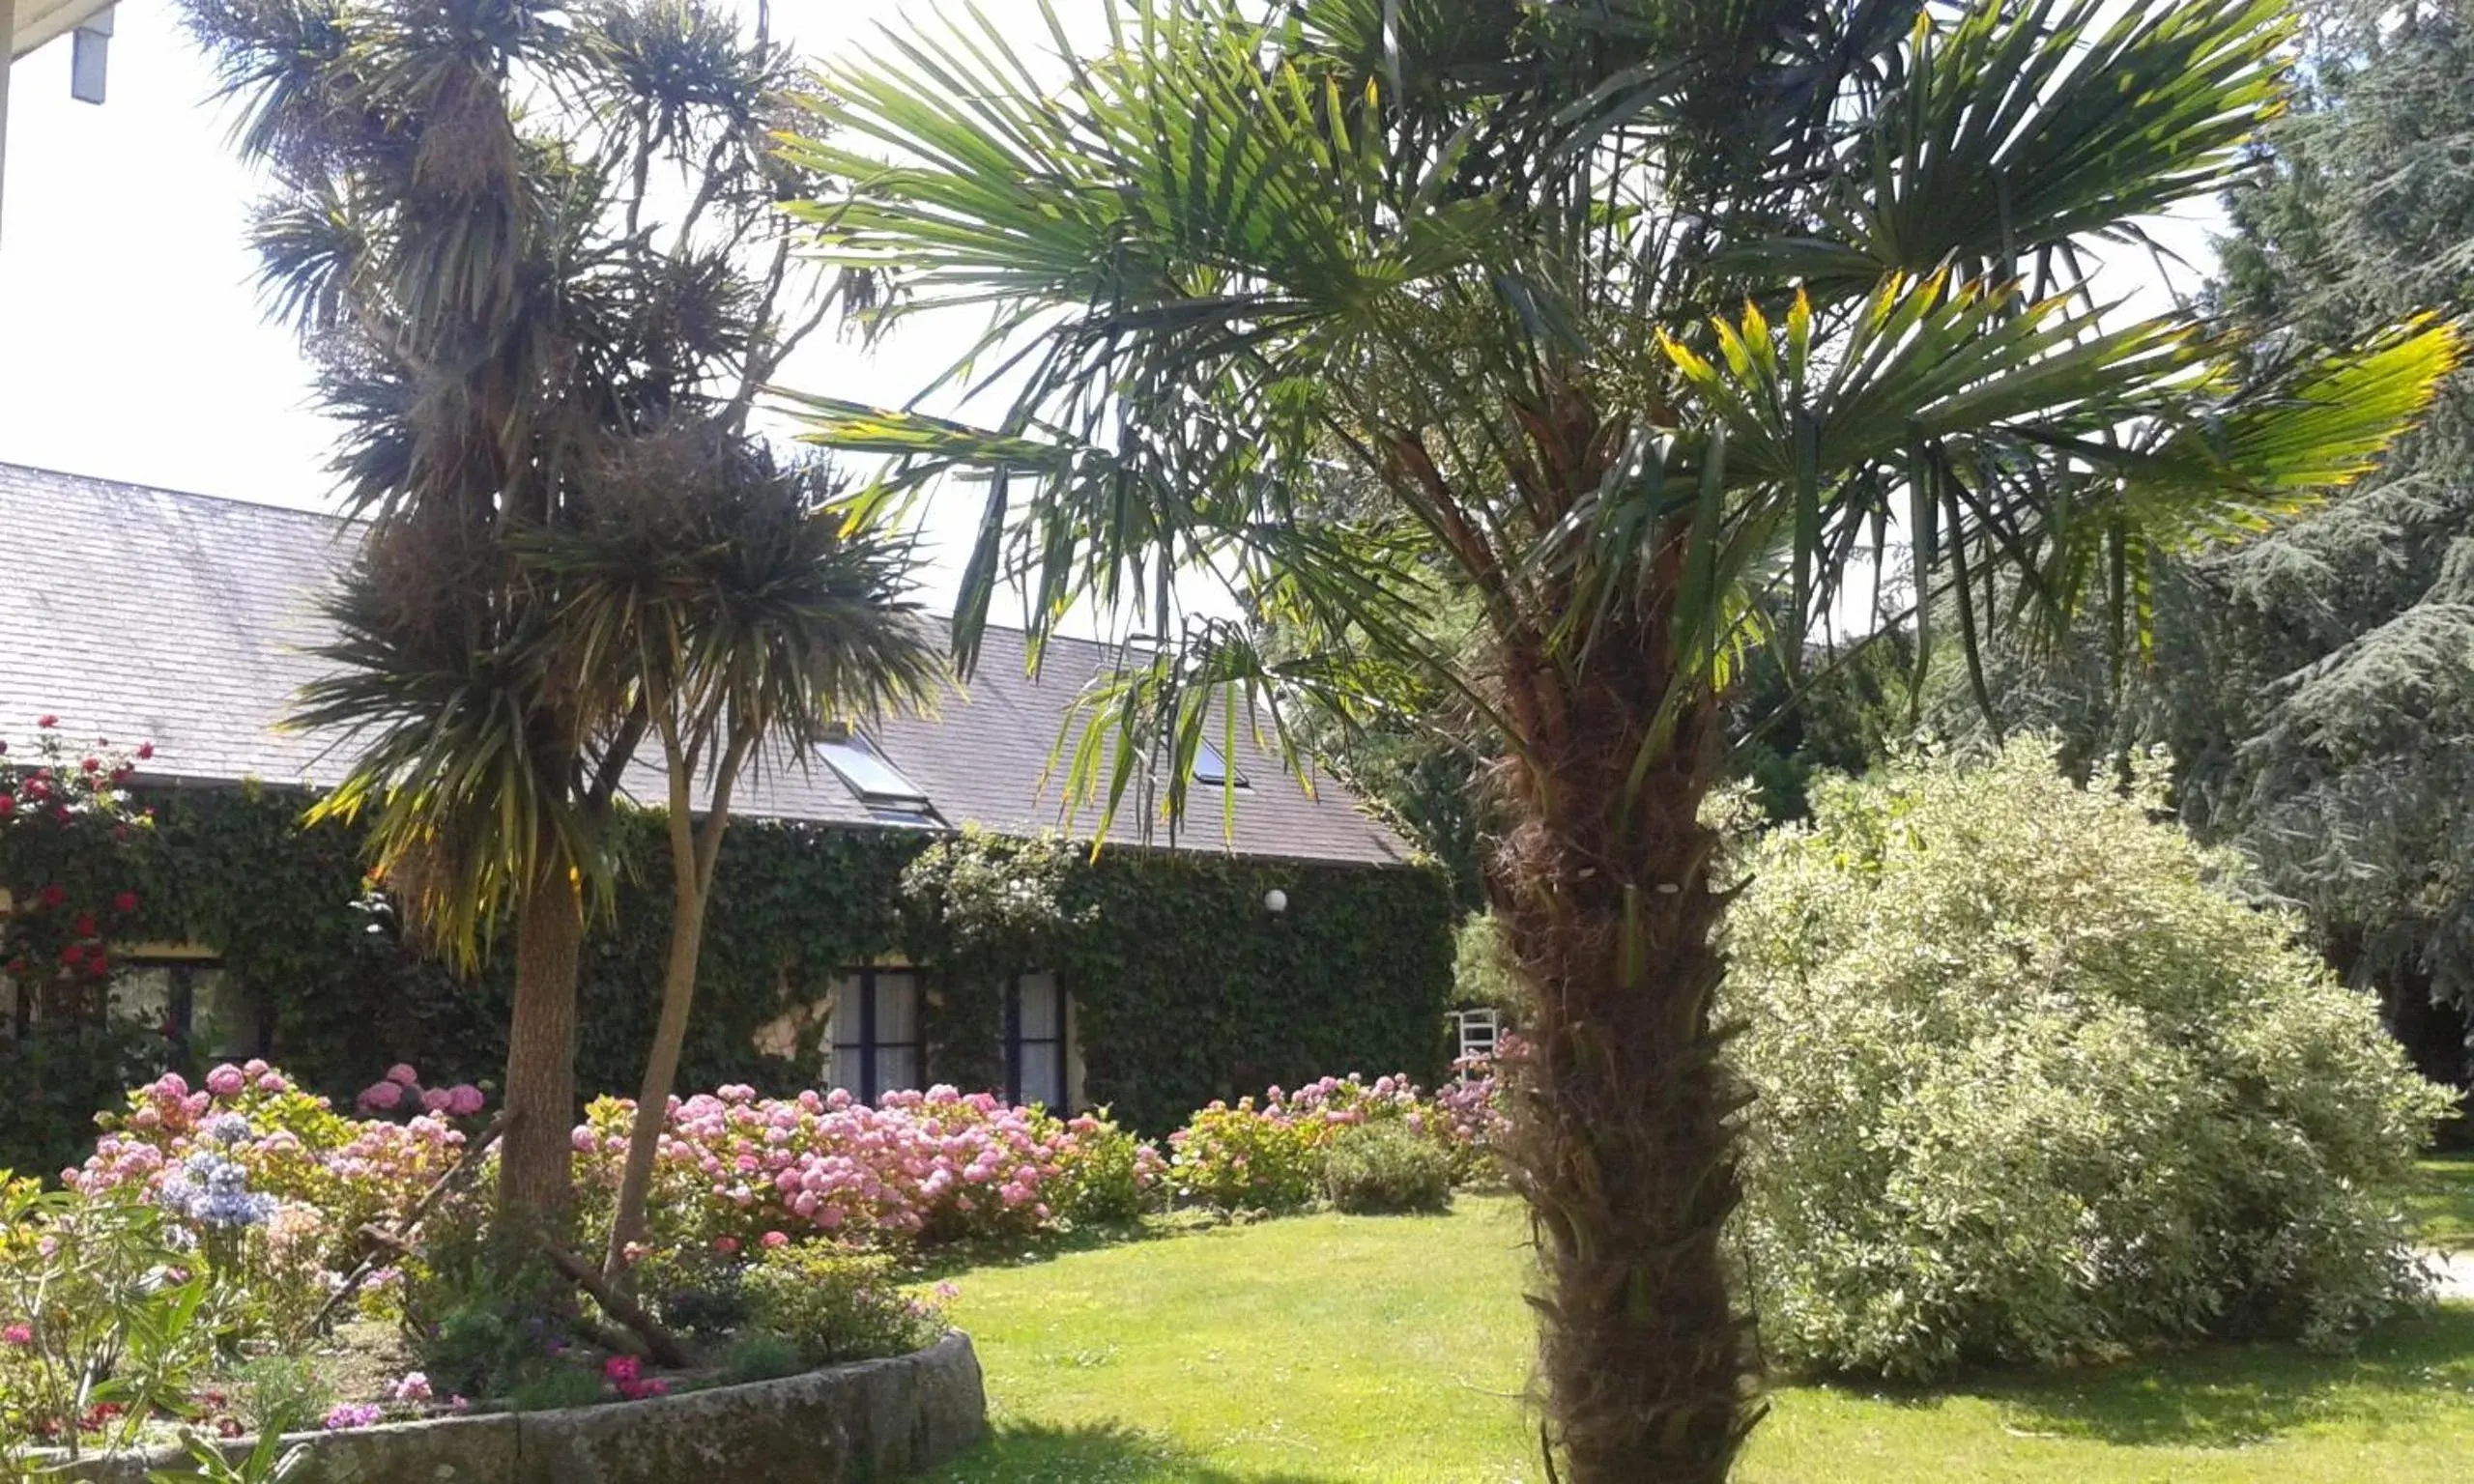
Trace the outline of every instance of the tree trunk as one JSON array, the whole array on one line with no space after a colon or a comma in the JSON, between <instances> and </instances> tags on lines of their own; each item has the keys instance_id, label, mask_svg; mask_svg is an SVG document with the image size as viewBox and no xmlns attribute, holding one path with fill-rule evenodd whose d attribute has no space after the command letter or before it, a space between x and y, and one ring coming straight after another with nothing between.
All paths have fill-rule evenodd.
<instances>
[{"instance_id":1,"label":"tree trunk","mask_svg":"<svg viewBox=\"0 0 2474 1484\"><path fill-rule=\"evenodd\" d=\"M577 885L562 872L534 882L518 907L515 987L505 1081L506 1130L503 1135L499 1190L502 1221L554 1238L563 1236L572 1210L571 1135L576 1107L574 1068L580 951L584 926L583 905Z\"/></svg>"},{"instance_id":2,"label":"tree trunk","mask_svg":"<svg viewBox=\"0 0 2474 1484\"><path fill-rule=\"evenodd\" d=\"M1553 723L1527 757L1510 757L1496 770L1512 827L1490 871L1489 888L1534 1002L1528 1051L1511 1067L1513 1179L1532 1208L1542 1266L1540 1363L1552 1437L1571 1484L1720 1484L1757 1412L1750 1325L1732 1300L1721 1233L1739 1195L1727 1122L1741 1100L1720 1062L1712 1014L1723 960L1713 939L1725 903L1709 882L1720 839L1697 817L1716 774L1720 720L1714 699L1685 706L1672 737L1636 772L1667 675L1665 624L1654 621L1604 639L1555 703Z\"/></svg>"},{"instance_id":3,"label":"tree trunk","mask_svg":"<svg viewBox=\"0 0 2474 1484\"><path fill-rule=\"evenodd\" d=\"M762 729L734 728L715 765L707 814L700 832L692 813L692 786L705 745L689 746L669 707L668 692L657 684L649 688L662 729L669 785L667 831L674 869L674 917L661 1011L634 1118L602 1271L616 1278L627 1267L626 1248L645 1235L650 1182L691 1012L701 953L702 933L737 775Z\"/></svg>"},{"instance_id":4,"label":"tree trunk","mask_svg":"<svg viewBox=\"0 0 2474 1484\"><path fill-rule=\"evenodd\" d=\"M698 877L692 856L680 867L660 1013L636 1109L603 1271L617 1275L626 1268L625 1248L645 1236L649 1186L692 1009L707 892Z\"/></svg>"}]
</instances>

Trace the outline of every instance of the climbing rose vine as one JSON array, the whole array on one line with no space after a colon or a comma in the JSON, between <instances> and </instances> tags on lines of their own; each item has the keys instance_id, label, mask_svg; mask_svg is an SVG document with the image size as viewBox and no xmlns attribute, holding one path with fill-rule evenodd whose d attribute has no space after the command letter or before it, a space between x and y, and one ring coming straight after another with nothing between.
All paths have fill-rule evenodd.
<instances>
[{"instance_id":1,"label":"climbing rose vine","mask_svg":"<svg viewBox=\"0 0 2474 1484\"><path fill-rule=\"evenodd\" d=\"M107 738L74 739L63 730L56 716L38 717L31 741L0 741L0 887L6 887L13 909L0 919L0 961L37 1014L100 1019L112 965L111 941L130 927L141 903L126 879L125 844L151 823L151 813L133 808L127 787L139 765L154 755L151 745L116 746Z\"/></svg>"}]
</instances>

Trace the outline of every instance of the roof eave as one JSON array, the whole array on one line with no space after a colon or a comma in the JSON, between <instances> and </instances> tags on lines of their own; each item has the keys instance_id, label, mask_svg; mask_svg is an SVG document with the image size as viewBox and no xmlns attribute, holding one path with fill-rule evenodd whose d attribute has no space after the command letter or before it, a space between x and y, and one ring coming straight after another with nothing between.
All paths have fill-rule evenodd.
<instances>
[{"instance_id":1,"label":"roof eave","mask_svg":"<svg viewBox=\"0 0 2474 1484\"><path fill-rule=\"evenodd\" d=\"M10 56L13 61L72 31L89 19L111 8L116 0L16 0L14 23L10 36Z\"/></svg>"}]
</instances>

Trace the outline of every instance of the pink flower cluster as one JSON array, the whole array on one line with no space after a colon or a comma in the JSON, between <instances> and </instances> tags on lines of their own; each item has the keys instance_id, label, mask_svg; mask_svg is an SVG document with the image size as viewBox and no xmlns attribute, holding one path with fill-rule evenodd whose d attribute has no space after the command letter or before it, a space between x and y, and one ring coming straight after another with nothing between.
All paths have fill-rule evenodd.
<instances>
[{"instance_id":1,"label":"pink flower cluster","mask_svg":"<svg viewBox=\"0 0 2474 1484\"><path fill-rule=\"evenodd\" d=\"M1518 1038L1508 1035L1502 1039L1496 1058L1475 1056L1462 1058L1453 1064L1452 1078L1436 1090L1434 1100L1436 1111L1445 1122L1449 1144L1457 1149L1482 1154L1495 1152L1501 1146L1508 1116L1503 1105L1503 1088L1495 1069L1502 1058L1518 1055L1523 1047Z\"/></svg>"},{"instance_id":2,"label":"pink flower cluster","mask_svg":"<svg viewBox=\"0 0 2474 1484\"><path fill-rule=\"evenodd\" d=\"M323 1421L324 1429L330 1431L354 1430L373 1426L385 1419L385 1407L375 1403L342 1403L331 1408Z\"/></svg>"},{"instance_id":3,"label":"pink flower cluster","mask_svg":"<svg viewBox=\"0 0 2474 1484\"><path fill-rule=\"evenodd\" d=\"M655 1217L669 1209L675 1236L692 1240L770 1240L770 1234L824 1234L856 1241L875 1236L935 1240L1035 1230L1054 1215L1053 1190L1082 1140L1107 1127L1091 1120L1068 1124L984 1094L964 1095L949 1086L885 1095L874 1108L839 1091L760 1099L745 1086L724 1086L713 1093L672 1101L656 1162ZM595 1102L574 1134L581 1179L616 1187L634 1113L633 1102L609 1098Z\"/></svg>"},{"instance_id":4,"label":"pink flower cluster","mask_svg":"<svg viewBox=\"0 0 2474 1484\"><path fill-rule=\"evenodd\" d=\"M1475 1059L1455 1066L1453 1078L1430 1099L1406 1075L1326 1077L1291 1091L1273 1085L1261 1100L1214 1101L1169 1137L1172 1181L1182 1198L1222 1209L1288 1210L1313 1199L1333 1140L1347 1127L1392 1121L1436 1142L1451 1158L1456 1180L1481 1177L1499 1143L1502 1120L1492 1070Z\"/></svg>"},{"instance_id":5,"label":"pink flower cluster","mask_svg":"<svg viewBox=\"0 0 2474 1484\"><path fill-rule=\"evenodd\" d=\"M1384 1075L1367 1084L1354 1071L1344 1078L1325 1077L1289 1092L1274 1085L1267 1091L1262 1111L1265 1118L1285 1118L1328 1135L1342 1127L1395 1117L1408 1120L1413 1127L1421 1126L1427 1111L1418 1087L1405 1075Z\"/></svg>"},{"instance_id":6,"label":"pink flower cluster","mask_svg":"<svg viewBox=\"0 0 2474 1484\"><path fill-rule=\"evenodd\" d=\"M467 1138L448 1114L421 1113L403 1123L344 1118L265 1062L216 1067L196 1090L173 1072L132 1091L122 1113L104 1118L104 1131L83 1167L63 1171L64 1184L86 1194L136 1184L151 1196L177 1191L187 1164L202 1153L240 1165L249 1187L280 1202L270 1225L295 1259L331 1239L337 1250L316 1254L330 1262L350 1260L342 1237L369 1221L391 1221L409 1211L424 1191L459 1158ZM472 1094L451 1103L478 1112L478 1091Z\"/></svg>"},{"instance_id":7,"label":"pink flower cluster","mask_svg":"<svg viewBox=\"0 0 2474 1484\"><path fill-rule=\"evenodd\" d=\"M389 1068L383 1078L358 1095L357 1107L365 1115L384 1115L404 1112L464 1118L478 1113L486 1100L478 1089L467 1083L448 1088L420 1088L417 1070L403 1063Z\"/></svg>"},{"instance_id":8,"label":"pink flower cluster","mask_svg":"<svg viewBox=\"0 0 2474 1484\"><path fill-rule=\"evenodd\" d=\"M669 1394L668 1382L658 1378L644 1378L641 1373L641 1362L634 1356L617 1355L608 1357L603 1366L604 1380L621 1399L633 1401Z\"/></svg>"},{"instance_id":9,"label":"pink flower cluster","mask_svg":"<svg viewBox=\"0 0 2474 1484\"><path fill-rule=\"evenodd\" d=\"M167 1167L177 1167L206 1136L206 1124L218 1111L233 1111L257 1079L265 1079L270 1095L291 1092L290 1082L264 1062L252 1061L245 1067L219 1066L207 1075L207 1088L193 1091L180 1073L168 1072L130 1093L124 1112L104 1118L105 1132L82 1168L63 1171L63 1182L72 1188L91 1193L141 1181L156 1184Z\"/></svg>"},{"instance_id":10,"label":"pink flower cluster","mask_svg":"<svg viewBox=\"0 0 2474 1484\"><path fill-rule=\"evenodd\" d=\"M1430 1133L1445 1143L1461 1142L1462 1118L1449 1112L1453 1100L1465 1100L1468 1096L1458 1078L1430 1100L1407 1075L1381 1075L1369 1083L1353 1071L1344 1077L1326 1076L1293 1090L1271 1086L1258 1104L1252 1098L1241 1099L1234 1107L1217 1099L1202 1112L1215 1115L1241 1114L1300 1134L1310 1146L1323 1146L1343 1127L1396 1118L1418 1132ZM1188 1142L1178 1134L1171 1134L1172 1146ZM1477 1062L1454 1066L1456 1074Z\"/></svg>"}]
</instances>

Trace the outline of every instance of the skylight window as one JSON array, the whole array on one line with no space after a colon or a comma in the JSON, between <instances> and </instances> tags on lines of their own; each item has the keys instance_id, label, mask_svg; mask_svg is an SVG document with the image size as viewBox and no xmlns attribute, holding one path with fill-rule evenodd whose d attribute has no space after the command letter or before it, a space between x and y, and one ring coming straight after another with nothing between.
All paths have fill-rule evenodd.
<instances>
[{"instance_id":1,"label":"skylight window","mask_svg":"<svg viewBox=\"0 0 2474 1484\"><path fill-rule=\"evenodd\" d=\"M1235 772L1216 746L1206 738L1198 741L1192 770L1193 781L1200 785L1224 785L1232 784L1241 788L1251 786L1242 772Z\"/></svg>"},{"instance_id":2,"label":"skylight window","mask_svg":"<svg viewBox=\"0 0 2474 1484\"><path fill-rule=\"evenodd\" d=\"M862 804L870 808L908 813L929 813L934 809L928 793L881 756L863 736L852 730L820 744L820 754Z\"/></svg>"}]
</instances>

